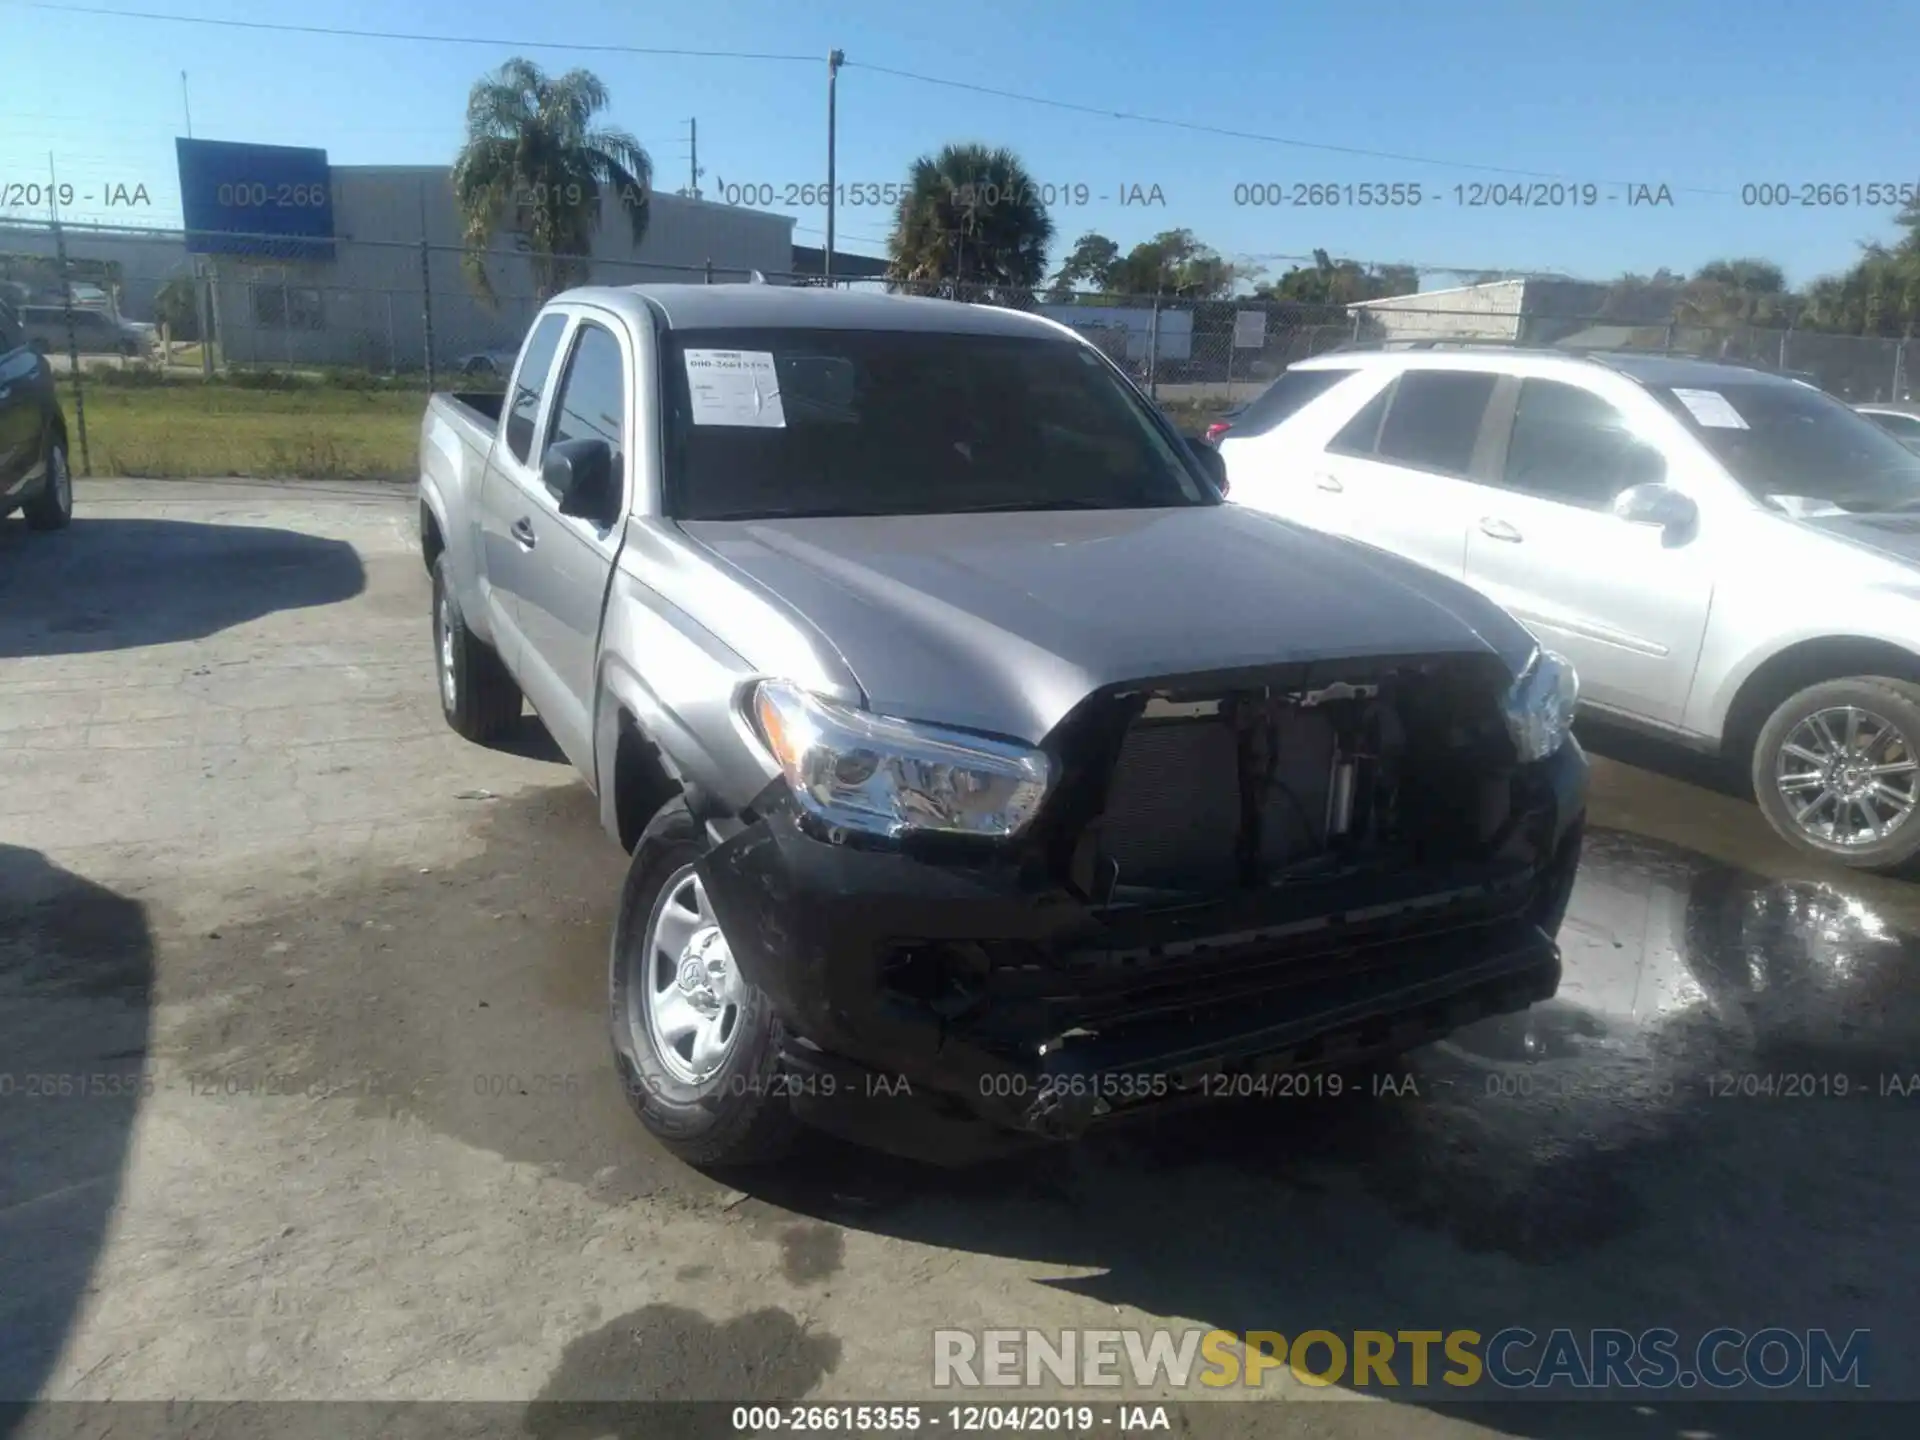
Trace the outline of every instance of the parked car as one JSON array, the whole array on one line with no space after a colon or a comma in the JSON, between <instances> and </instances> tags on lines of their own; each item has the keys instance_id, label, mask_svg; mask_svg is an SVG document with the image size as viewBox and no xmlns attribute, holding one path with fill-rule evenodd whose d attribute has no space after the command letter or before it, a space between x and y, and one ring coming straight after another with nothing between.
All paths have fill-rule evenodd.
<instances>
[{"instance_id":1,"label":"parked car","mask_svg":"<svg viewBox=\"0 0 1920 1440\"><path fill-rule=\"evenodd\" d=\"M1909 449L1920 450L1920 415L1912 412L1876 406L1855 406L1858 411L1900 441Z\"/></svg>"},{"instance_id":2,"label":"parked car","mask_svg":"<svg viewBox=\"0 0 1920 1440\"><path fill-rule=\"evenodd\" d=\"M1221 442L1235 502L1409 557L1494 599L1579 669L1584 710L1738 762L1773 828L1803 849L1868 870L1894 870L1920 851L1920 550L1920 459L1862 416L1811 385L1739 367L1654 356L1480 350L1346 353L1296 363Z\"/></svg>"},{"instance_id":3,"label":"parked car","mask_svg":"<svg viewBox=\"0 0 1920 1440\"><path fill-rule=\"evenodd\" d=\"M1248 408L1247 404L1241 404L1223 412L1214 420L1208 423L1201 437L1206 444L1217 447L1218 443L1233 427Z\"/></svg>"},{"instance_id":4,"label":"parked car","mask_svg":"<svg viewBox=\"0 0 1920 1440\"><path fill-rule=\"evenodd\" d=\"M21 508L29 526L39 531L66 527L72 515L71 479L67 459L67 432L51 370L45 358L31 347L15 310L0 301L0 518Z\"/></svg>"},{"instance_id":5,"label":"parked car","mask_svg":"<svg viewBox=\"0 0 1920 1440\"><path fill-rule=\"evenodd\" d=\"M68 311L61 305L32 305L21 307L20 316L30 344L48 355L66 355L74 347L82 355L113 354L139 358L150 354L157 344L153 327L119 319L104 310L75 307L71 313L71 344L70 348Z\"/></svg>"},{"instance_id":6,"label":"parked car","mask_svg":"<svg viewBox=\"0 0 1920 1440\"><path fill-rule=\"evenodd\" d=\"M435 394L422 421L419 492L441 704L455 731L481 741L518 722L523 694L596 794L604 827L632 852L609 958L610 1031L625 1089L648 1129L689 1160L736 1163L777 1154L801 1119L930 1160L1080 1133L1098 1120L1178 1098L1276 1092L1261 1066L1295 1070L1418 1045L1482 1015L1525 1008L1557 988L1556 932L1575 872L1585 811L1586 759L1568 736L1575 675L1494 604L1419 567L1221 502L1215 453L1187 444L1101 352L1060 324L1010 310L797 287L699 285L569 290L543 308L503 396Z\"/></svg>"},{"instance_id":7,"label":"parked car","mask_svg":"<svg viewBox=\"0 0 1920 1440\"><path fill-rule=\"evenodd\" d=\"M456 363L456 372L469 377L495 376L504 377L510 372L518 352L511 349L497 349L470 353L461 357Z\"/></svg>"}]
</instances>

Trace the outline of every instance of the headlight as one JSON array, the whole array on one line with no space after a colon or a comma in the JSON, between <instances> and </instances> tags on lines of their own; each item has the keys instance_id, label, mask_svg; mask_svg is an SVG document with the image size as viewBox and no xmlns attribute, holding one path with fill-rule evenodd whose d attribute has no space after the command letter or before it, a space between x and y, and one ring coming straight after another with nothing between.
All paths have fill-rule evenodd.
<instances>
[{"instance_id":1,"label":"headlight","mask_svg":"<svg viewBox=\"0 0 1920 1440\"><path fill-rule=\"evenodd\" d=\"M1051 779L1048 758L1030 748L854 710L813 696L782 681L763 681L753 693L752 712L759 731L803 808L825 823L891 837L913 832L1007 838L1021 831L1037 812Z\"/></svg>"},{"instance_id":2,"label":"headlight","mask_svg":"<svg viewBox=\"0 0 1920 1440\"><path fill-rule=\"evenodd\" d=\"M1557 653L1537 649L1508 692L1504 704L1505 721L1522 763L1545 759L1559 749L1570 730L1578 698L1578 679L1573 665Z\"/></svg>"}]
</instances>

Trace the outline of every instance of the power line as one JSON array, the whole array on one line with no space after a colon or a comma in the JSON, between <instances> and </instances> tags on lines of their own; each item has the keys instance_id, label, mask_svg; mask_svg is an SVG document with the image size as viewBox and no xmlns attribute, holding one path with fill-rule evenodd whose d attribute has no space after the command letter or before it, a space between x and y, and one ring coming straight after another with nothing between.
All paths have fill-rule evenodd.
<instances>
[{"instance_id":1,"label":"power line","mask_svg":"<svg viewBox=\"0 0 1920 1440\"><path fill-rule=\"evenodd\" d=\"M1351 157L1540 180L1627 185L1639 182L1612 180L1596 182L1587 177L1306 140L1055 99L865 62L846 61L844 66L911 81L1081 114L1197 133ZM54 3L47 0L0 0L5 3L60 13L189 24L255 31L380 40L673 57L755 60L818 65L820 57L794 54L539 41L497 37L458 36L194 16ZM1706 187L1668 186L1670 192L1727 197L1734 192Z\"/></svg>"},{"instance_id":2,"label":"power line","mask_svg":"<svg viewBox=\"0 0 1920 1440\"><path fill-rule=\"evenodd\" d=\"M599 53L614 53L668 57L779 61L818 64L818 57L779 53L652 47L604 43L556 42L474 36L455 36L196 16L52 3L42 0L4 0L24 7L60 13L189 24L224 28L333 37Z\"/></svg>"},{"instance_id":3,"label":"power line","mask_svg":"<svg viewBox=\"0 0 1920 1440\"><path fill-rule=\"evenodd\" d=\"M862 62L848 61L845 66L928 84L1079 113L1206 134L1357 157L1546 180L1584 182L1562 174L1399 153L1375 149L1304 140L1069 102ZM1687 193L1728 196L1732 191L1676 186L1667 188ZM1636 184L1618 180L1598 182L1610 184Z\"/></svg>"}]
</instances>

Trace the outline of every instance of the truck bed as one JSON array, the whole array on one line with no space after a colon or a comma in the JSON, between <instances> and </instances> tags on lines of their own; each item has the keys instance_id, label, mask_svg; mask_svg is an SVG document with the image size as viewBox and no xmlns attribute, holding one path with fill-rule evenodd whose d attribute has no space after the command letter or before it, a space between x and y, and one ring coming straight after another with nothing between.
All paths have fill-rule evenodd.
<instances>
[{"instance_id":1,"label":"truck bed","mask_svg":"<svg viewBox=\"0 0 1920 1440\"><path fill-rule=\"evenodd\" d=\"M503 411L505 397L502 391L456 391L452 392L436 392L436 398L444 399L454 405L474 412L490 432L496 426Z\"/></svg>"}]
</instances>

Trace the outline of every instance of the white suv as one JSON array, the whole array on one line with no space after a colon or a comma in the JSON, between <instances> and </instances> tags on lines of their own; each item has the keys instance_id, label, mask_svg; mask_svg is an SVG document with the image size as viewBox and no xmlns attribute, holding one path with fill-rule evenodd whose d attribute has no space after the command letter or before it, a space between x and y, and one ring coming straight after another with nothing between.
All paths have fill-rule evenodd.
<instances>
[{"instance_id":1,"label":"white suv","mask_svg":"<svg viewBox=\"0 0 1920 1440\"><path fill-rule=\"evenodd\" d=\"M1233 501L1409 557L1485 591L1578 668L1583 709L1737 761L1750 774L1759 806L1775 829L1801 847L1867 870L1894 870L1920 847L1920 457L1847 406L1805 383L1734 366L1660 357L1462 347L1333 353L1294 365L1219 437Z\"/></svg>"}]
</instances>

